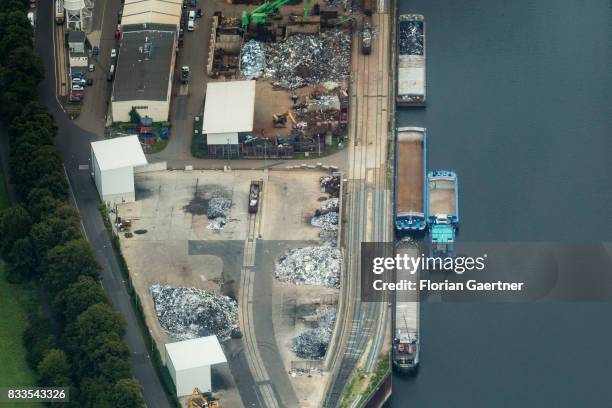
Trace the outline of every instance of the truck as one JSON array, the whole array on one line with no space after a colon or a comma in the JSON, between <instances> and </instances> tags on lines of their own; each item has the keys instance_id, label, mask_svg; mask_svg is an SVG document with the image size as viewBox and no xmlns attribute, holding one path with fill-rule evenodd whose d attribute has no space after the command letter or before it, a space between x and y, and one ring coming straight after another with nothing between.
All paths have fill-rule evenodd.
<instances>
[{"instance_id":1,"label":"truck","mask_svg":"<svg viewBox=\"0 0 612 408\"><path fill-rule=\"evenodd\" d=\"M420 127L401 127L396 129L394 167L394 219L395 229L398 234L407 233L416 233L425 230L427 225L426 208L426 199L427 191L425 183L426 174L427 138L427 129Z\"/></svg>"},{"instance_id":2,"label":"truck","mask_svg":"<svg viewBox=\"0 0 612 408\"><path fill-rule=\"evenodd\" d=\"M371 24L371 17L367 16L363 20L363 24L361 32L361 43L362 47L361 48L362 54L367 55L371 54L372 40L373 34Z\"/></svg>"},{"instance_id":3,"label":"truck","mask_svg":"<svg viewBox=\"0 0 612 408\"><path fill-rule=\"evenodd\" d=\"M424 107L426 104L426 42L425 21L423 16L418 14L405 14L398 17L397 44L397 53L396 105L400 107L404 106L419 107Z\"/></svg>"},{"instance_id":4,"label":"truck","mask_svg":"<svg viewBox=\"0 0 612 408\"><path fill-rule=\"evenodd\" d=\"M262 180L255 180L251 181L249 194L248 211L251 214L255 214L258 210L261 191L262 186L263 182Z\"/></svg>"},{"instance_id":5,"label":"truck","mask_svg":"<svg viewBox=\"0 0 612 408\"><path fill-rule=\"evenodd\" d=\"M182 66L181 69L181 73L180 80L181 84L187 84L189 81L190 74L190 70L189 66Z\"/></svg>"},{"instance_id":6,"label":"truck","mask_svg":"<svg viewBox=\"0 0 612 408\"><path fill-rule=\"evenodd\" d=\"M436 170L428 173L427 177L428 191L428 218L430 241L430 249L434 255L451 255L454 251L454 247L456 232L459 222L458 187L458 180L455 172L447 170Z\"/></svg>"},{"instance_id":7,"label":"truck","mask_svg":"<svg viewBox=\"0 0 612 408\"><path fill-rule=\"evenodd\" d=\"M55 20L56 24L61 25L64 23L65 19L65 15L64 4L63 0L56 0L55 3Z\"/></svg>"},{"instance_id":8,"label":"truck","mask_svg":"<svg viewBox=\"0 0 612 408\"><path fill-rule=\"evenodd\" d=\"M418 369L419 362L420 342L419 332L420 328L420 299L418 290L394 290L393 317L392 361L394 370L400 374L414 374ZM396 242L395 249L395 255L402 257L405 255L415 258L419 256L419 250L417 244L405 239ZM404 281L418 282L420 270L413 274L407 269L398 269L396 271L396 283L400 283Z\"/></svg>"}]
</instances>

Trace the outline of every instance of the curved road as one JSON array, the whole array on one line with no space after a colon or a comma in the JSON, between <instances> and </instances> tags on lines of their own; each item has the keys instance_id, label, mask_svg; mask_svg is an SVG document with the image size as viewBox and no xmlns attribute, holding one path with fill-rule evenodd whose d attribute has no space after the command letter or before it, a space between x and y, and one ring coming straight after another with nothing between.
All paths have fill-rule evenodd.
<instances>
[{"instance_id":1,"label":"curved road","mask_svg":"<svg viewBox=\"0 0 612 408\"><path fill-rule=\"evenodd\" d=\"M132 354L132 366L135 378L141 383L146 404L149 407L167 408L171 406L167 399L159 379L151 361L149 352L139 329L138 322L122 279L118 263L99 212L99 197L89 174L89 170L79 170L79 165L89 165L90 143L96 140L96 135L77 126L65 115L56 98L56 86L53 37L55 28L53 20L53 2L41 1L39 5L36 32L36 49L44 63L46 77L39 88L41 101L54 117L58 128L57 144L61 152L75 203L81 215L83 226L87 239L91 244L102 267L101 282L113 306L122 313L127 322L127 330L125 340ZM93 99L93 94L88 97Z\"/></svg>"}]
</instances>

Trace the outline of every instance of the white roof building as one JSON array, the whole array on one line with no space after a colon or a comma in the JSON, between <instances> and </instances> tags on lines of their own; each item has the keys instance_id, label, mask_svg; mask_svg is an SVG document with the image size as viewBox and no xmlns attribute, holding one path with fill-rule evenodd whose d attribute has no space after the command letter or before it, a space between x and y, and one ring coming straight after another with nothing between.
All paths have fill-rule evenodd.
<instances>
[{"instance_id":1,"label":"white roof building","mask_svg":"<svg viewBox=\"0 0 612 408\"><path fill-rule=\"evenodd\" d=\"M122 17L121 21L122 25L139 24L149 24L153 23L160 24L171 24L179 28L182 10L182 0L125 0Z\"/></svg>"},{"instance_id":2,"label":"white roof building","mask_svg":"<svg viewBox=\"0 0 612 408\"><path fill-rule=\"evenodd\" d=\"M128 136L99 141L91 143L91 157L93 176L98 191L103 202L108 203L114 203L131 202L135 201L134 172L134 167L146 165L147 161L137 136Z\"/></svg>"},{"instance_id":3,"label":"white roof building","mask_svg":"<svg viewBox=\"0 0 612 408\"><path fill-rule=\"evenodd\" d=\"M177 396L191 395L193 389L197 387L203 392L211 392L211 366L213 365L227 362L226 358L219 342L215 335L167 344L165 345L166 355L166 365L175 384L177 392Z\"/></svg>"},{"instance_id":4,"label":"white roof building","mask_svg":"<svg viewBox=\"0 0 612 408\"><path fill-rule=\"evenodd\" d=\"M210 82L207 85L206 99L203 116L202 134L207 134L207 144L212 145L238 144L238 133L245 132L252 132L254 120L255 98L255 79L246 81Z\"/></svg>"}]
</instances>

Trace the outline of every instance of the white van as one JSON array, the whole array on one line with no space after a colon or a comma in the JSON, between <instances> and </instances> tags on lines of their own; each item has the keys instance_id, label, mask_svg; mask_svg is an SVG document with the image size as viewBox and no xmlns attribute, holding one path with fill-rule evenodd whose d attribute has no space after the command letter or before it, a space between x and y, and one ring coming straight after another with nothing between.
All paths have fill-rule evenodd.
<instances>
[{"instance_id":1,"label":"white van","mask_svg":"<svg viewBox=\"0 0 612 408\"><path fill-rule=\"evenodd\" d=\"M189 21L194 21L195 19L195 10L190 10L188 15Z\"/></svg>"},{"instance_id":2,"label":"white van","mask_svg":"<svg viewBox=\"0 0 612 408\"><path fill-rule=\"evenodd\" d=\"M35 27L35 17L33 12L28 12L27 15L27 17L32 27Z\"/></svg>"},{"instance_id":3,"label":"white van","mask_svg":"<svg viewBox=\"0 0 612 408\"><path fill-rule=\"evenodd\" d=\"M193 20L189 20L188 23L188 28L187 26L188 31L194 31L194 22Z\"/></svg>"}]
</instances>

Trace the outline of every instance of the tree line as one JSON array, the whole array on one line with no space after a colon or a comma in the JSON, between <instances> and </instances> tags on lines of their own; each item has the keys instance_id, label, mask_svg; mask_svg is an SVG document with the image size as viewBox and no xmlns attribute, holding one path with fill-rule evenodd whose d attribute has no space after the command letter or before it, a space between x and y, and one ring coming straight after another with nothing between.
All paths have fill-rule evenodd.
<instances>
[{"instance_id":1,"label":"tree line","mask_svg":"<svg viewBox=\"0 0 612 408\"><path fill-rule=\"evenodd\" d=\"M71 403L60 406L108 408L144 407L140 384L132 377L130 351L124 340L126 323L122 315L111 307L99 281L100 267L89 244L81 234L79 213L68 203L68 187L60 154L55 145L57 130L53 118L38 99L37 88L44 76L43 64L33 49L33 30L26 16L28 0L0 0L0 118L9 142L9 163L11 180L15 183L19 204L0 213L0 255L7 265L7 279L12 282L38 281L52 312L49 316L43 309L30 312L23 340L28 352L28 364L36 370L40 386L69 386Z\"/></svg>"}]
</instances>

